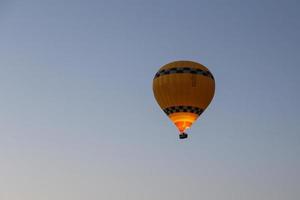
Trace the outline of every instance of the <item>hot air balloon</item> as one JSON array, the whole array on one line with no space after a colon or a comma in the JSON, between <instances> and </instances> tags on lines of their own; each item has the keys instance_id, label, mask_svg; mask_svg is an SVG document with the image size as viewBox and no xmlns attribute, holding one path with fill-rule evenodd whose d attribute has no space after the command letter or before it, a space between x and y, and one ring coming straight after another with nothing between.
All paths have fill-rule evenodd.
<instances>
[{"instance_id":1,"label":"hot air balloon","mask_svg":"<svg viewBox=\"0 0 300 200\"><path fill-rule=\"evenodd\" d=\"M175 61L162 66L155 75L153 81L153 90L155 98L161 108L167 115L179 130L179 138L182 139L187 138L186 129L190 128L192 125L208 106L213 98L215 90L215 82L212 74L204 65L191 61Z\"/></svg>"}]
</instances>

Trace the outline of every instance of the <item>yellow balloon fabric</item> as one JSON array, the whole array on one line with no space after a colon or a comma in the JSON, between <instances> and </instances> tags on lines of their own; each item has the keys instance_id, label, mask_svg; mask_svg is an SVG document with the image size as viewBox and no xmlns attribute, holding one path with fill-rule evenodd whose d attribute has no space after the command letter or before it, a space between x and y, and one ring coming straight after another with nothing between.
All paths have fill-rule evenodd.
<instances>
[{"instance_id":1,"label":"yellow balloon fabric","mask_svg":"<svg viewBox=\"0 0 300 200\"><path fill-rule=\"evenodd\" d=\"M159 105L177 127L181 134L182 133L191 126L208 106L213 98L215 90L215 82L212 73L204 66L198 63L190 61L176 61L165 65L159 69L153 80L153 89L154 95Z\"/></svg>"}]
</instances>

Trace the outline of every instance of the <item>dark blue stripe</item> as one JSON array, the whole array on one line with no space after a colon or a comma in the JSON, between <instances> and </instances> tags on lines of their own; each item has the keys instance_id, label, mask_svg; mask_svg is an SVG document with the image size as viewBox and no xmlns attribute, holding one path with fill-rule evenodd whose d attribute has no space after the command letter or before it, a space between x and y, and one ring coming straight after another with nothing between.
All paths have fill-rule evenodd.
<instances>
[{"instance_id":1,"label":"dark blue stripe","mask_svg":"<svg viewBox=\"0 0 300 200\"><path fill-rule=\"evenodd\" d=\"M179 112L186 112L193 113L199 115L201 115L204 110L205 109L197 108L199 107L187 106L171 106L173 107L169 107L162 110L168 115Z\"/></svg>"},{"instance_id":2,"label":"dark blue stripe","mask_svg":"<svg viewBox=\"0 0 300 200\"><path fill-rule=\"evenodd\" d=\"M164 69L157 72L154 78L154 79L159 77L162 76L171 74L182 73L187 73L201 75L206 76L213 79L214 81L214 78L211 72L202 70L201 69L197 69L185 67L178 67L176 68Z\"/></svg>"}]
</instances>

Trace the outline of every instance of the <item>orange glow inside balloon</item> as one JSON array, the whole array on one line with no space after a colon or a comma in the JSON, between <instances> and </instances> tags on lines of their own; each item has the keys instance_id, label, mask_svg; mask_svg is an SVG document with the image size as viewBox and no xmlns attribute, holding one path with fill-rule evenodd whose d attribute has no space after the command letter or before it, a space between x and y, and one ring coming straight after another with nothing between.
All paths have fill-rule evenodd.
<instances>
[{"instance_id":1,"label":"orange glow inside balloon","mask_svg":"<svg viewBox=\"0 0 300 200\"><path fill-rule=\"evenodd\" d=\"M195 122L198 117L199 116L193 113L181 112L177 112L179 113L174 113L170 115L169 116L169 117L171 120L176 126L180 132L184 132L187 129L191 127L194 122Z\"/></svg>"}]
</instances>

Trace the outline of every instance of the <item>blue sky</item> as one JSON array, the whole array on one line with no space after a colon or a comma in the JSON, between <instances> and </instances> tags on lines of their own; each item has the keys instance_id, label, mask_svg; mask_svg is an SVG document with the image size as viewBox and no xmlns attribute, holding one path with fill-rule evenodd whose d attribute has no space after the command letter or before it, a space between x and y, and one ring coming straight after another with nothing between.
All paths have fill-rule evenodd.
<instances>
[{"instance_id":1,"label":"blue sky","mask_svg":"<svg viewBox=\"0 0 300 200\"><path fill-rule=\"evenodd\" d=\"M299 1L157 1L60 1L52 0L0 1L0 164L0 200L9 200L122 199L171 199L244 200L263 199L267 200L296 199L300 196L300 153L299 102L300 44ZM216 80L216 93L211 105L192 128L188 140L180 141L175 128L156 103L152 93L152 78L159 68L170 61L183 59L200 62L210 69Z\"/></svg>"}]
</instances>

